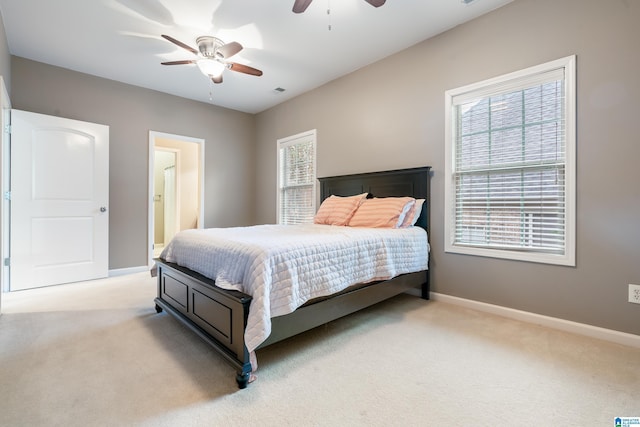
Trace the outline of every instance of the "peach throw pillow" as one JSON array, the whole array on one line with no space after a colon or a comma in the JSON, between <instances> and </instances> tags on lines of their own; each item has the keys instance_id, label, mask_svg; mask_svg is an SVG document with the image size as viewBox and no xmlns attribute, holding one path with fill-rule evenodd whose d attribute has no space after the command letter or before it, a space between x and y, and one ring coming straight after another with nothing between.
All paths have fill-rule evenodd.
<instances>
[{"instance_id":1,"label":"peach throw pillow","mask_svg":"<svg viewBox=\"0 0 640 427\"><path fill-rule=\"evenodd\" d=\"M407 213L415 203L415 199L410 197L387 197L385 198L376 198L364 200L349 222L349 226L360 227L391 228L397 228L401 226Z\"/></svg>"},{"instance_id":2,"label":"peach throw pillow","mask_svg":"<svg viewBox=\"0 0 640 427\"><path fill-rule=\"evenodd\" d=\"M320 224L346 226L351 218L367 195L367 193L363 193L358 195L345 197L332 195L327 198L323 201L314 218L314 224Z\"/></svg>"}]
</instances>

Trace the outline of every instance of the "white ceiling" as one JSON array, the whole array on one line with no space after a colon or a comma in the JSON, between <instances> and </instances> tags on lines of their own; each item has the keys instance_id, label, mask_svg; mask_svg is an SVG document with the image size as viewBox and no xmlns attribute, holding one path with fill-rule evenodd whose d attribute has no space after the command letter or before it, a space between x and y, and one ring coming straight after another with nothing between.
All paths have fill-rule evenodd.
<instances>
[{"instance_id":1,"label":"white ceiling","mask_svg":"<svg viewBox=\"0 0 640 427\"><path fill-rule=\"evenodd\" d=\"M362 0L314 0L304 14L293 14L293 0L0 0L0 5L11 54L33 60L244 112L256 113L264 110L506 4L513 0L478 0L466 5L462 0L388 0L381 8L374 8ZM263 70L263 76L257 77L226 70L223 83L215 85L193 65L162 66L160 62L195 58L191 53L161 38L161 34L167 34L197 49L195 39L202 35L214 35L225 42L238 41L245 48L230 60ZM281 93L274 90L278 87L286 89Z\"/></svg>"}]
</instances>

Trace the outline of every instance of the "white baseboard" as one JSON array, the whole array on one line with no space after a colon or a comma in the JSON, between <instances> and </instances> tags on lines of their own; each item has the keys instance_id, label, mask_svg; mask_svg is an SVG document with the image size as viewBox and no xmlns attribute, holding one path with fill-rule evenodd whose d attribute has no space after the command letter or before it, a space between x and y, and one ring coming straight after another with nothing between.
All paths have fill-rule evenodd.
<instances>
[{"instance_id":1,"label":"white baseboard","mask_svg":"<svg viewBox=\"0 0 640 427\"><path fill-rule=\"evenodd\" d=\"M430 295L431 300L453 304L476 310L543 326L551 328L607 341L636 348L640 348L640 335L631 334L566 320L523 311L495 305L432 292Z\"/></svg>"},{"instance_id":2,"label":"white baseboard","mask_svg":"<svg viewBox=\"0 0 640 427\"><path fill-rule=\"evenodd\" d=\"M130 267L131 268L112 269L108 271L108 277L113 277L144 272L150 270L150 267L146 266Z\"/></svg>"}]
</instances>

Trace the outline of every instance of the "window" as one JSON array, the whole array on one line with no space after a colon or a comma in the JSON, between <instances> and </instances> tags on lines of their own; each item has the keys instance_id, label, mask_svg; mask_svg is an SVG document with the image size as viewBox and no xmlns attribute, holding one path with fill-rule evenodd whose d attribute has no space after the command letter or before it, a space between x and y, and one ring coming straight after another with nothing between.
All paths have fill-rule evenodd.
<instances>
[{"instance_id":1,"label":"window","mask_svg":"<svg viewBox=\"0 0 640 427\"><path fill-rule=\"evenodd\" d=\"M315 212L316 198L315 186L316 176L316 131L314 130L278 140L278 210L277 215L279 224L289 224L312 223Z\"/></svg>"},{"instance_id":2,"label":"window","mask_svg":"<svg viewBox=\"0 0 640 427\"><path fill-rule=\"evenodd\" d=\"M445 251L449 252L575 266L575 55L545 64L446 92Z\"/></svg>"}]
</instances>

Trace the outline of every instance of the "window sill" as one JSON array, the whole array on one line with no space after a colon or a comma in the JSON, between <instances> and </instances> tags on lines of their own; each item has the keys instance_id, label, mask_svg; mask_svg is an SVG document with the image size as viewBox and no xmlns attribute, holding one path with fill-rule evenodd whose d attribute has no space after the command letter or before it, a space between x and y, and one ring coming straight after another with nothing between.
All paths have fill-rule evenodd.
<instances>
[{"instance_id":1,"label":"window sill","mask_svg":"<svg viewBox=\"0 0 640 427\"><path fill-rule=\"evenodd\" d=\"M564 254L555 254L505 250L484 248L472 247L447 244L445 247L445 253L450 253L477 256L529 262L576 267L575 256L570 250Z\"/></svg>"}]
</instances>

